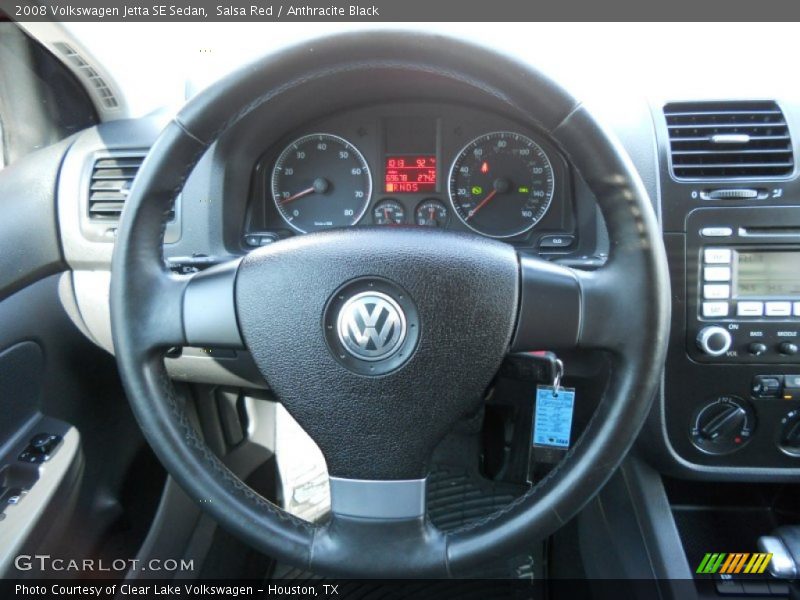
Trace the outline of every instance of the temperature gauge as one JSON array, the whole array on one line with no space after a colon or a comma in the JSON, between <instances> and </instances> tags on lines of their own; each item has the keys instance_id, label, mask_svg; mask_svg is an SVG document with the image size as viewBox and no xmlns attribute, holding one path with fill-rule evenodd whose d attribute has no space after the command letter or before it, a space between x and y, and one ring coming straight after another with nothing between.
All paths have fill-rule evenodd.
<instances>
[{"instance_id":1,"label":"temperature gauge","mask_svg":"<svg viewBox=\"0 0 800 600\"><path fill-rule=\"evenodd\" d=\"M387 199L377 203L373 209L373 219L375 224L380 225L402 225L405 221L405 208L397 201L393 199Z\"/></svg>"},{"instance_id":2,"label":"temperature gauge","mask_svg":"<svg viewBox=\"0 0 800 600\"><path fill-rule=\"evenodd\" d=\"M442 227L446 224L448 217L448 208L441 202L434 199L429 199L421 202L417 207L415 213L415 223L420 226L433 227Z\"/></svg>"}]
</instances>

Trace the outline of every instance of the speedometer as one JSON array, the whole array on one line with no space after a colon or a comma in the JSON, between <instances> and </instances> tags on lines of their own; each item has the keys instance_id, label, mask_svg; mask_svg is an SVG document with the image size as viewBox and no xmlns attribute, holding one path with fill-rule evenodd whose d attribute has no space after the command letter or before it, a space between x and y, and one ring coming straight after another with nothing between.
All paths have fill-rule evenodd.
<instances>
[{"instance_id":1,"label":"speedometer","mask_svg":"<svg viewBox=\"0 0 800 600\"><path fill-rule=\"evenodd\" d=\"M372 182L369 168L362 154L347 140L331 134L317 133L301 137L290 144L279 155L272 173L271 187L273 199L280 214L289 225L300 233L306 233L331 228L354 225L362 218L368 206L372 190Z\"/></svg>"},{"instance_id":2,"label":"speedometer","mask_svg":"<svg viewBox=\"0 0 800 600\"><path fill-rule=\"evenodd\" d=\"M506 238L520 235L530 230L544 217L551 204L554 191L554 181L553 168L547 155L539 145L524 135L512 132L493 132L481 136L473 140L458 154L451 168L449 182L449 195L456 213L463 223L478 233L497 238Z\"/></svg>"}]
</instances>

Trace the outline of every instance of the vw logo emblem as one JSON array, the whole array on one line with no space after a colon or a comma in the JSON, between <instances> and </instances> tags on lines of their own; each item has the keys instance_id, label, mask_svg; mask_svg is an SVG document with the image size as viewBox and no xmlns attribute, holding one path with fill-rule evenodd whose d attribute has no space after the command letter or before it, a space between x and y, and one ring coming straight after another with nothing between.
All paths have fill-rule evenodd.
<instances>
[{"instance_id":1,"label":"vw logo emblem","mask_svg":"<svg viewBox=\"0 0 800 600\"><path fill-rule=\"evenodd\" d=\"M406 316L399 304L388 295L377 291L368 291L355 294L343 304L338 314L336 326L339 340L346 351L357 358L366 361L379 361L391 356L405 341L407 330Z\"/></svg>"}]
</instances>

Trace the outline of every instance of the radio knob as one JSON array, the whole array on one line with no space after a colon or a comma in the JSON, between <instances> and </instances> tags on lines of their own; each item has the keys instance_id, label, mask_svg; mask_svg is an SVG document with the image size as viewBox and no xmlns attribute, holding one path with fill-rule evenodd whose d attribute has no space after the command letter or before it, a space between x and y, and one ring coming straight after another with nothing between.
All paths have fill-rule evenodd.
<instances>
[{"instance_id":1,"label":"radio knob","mask_svg":"<svg viewBox=\"0 0 800 600\"><path fill-rule=\"evenodd\" d=\"M786 355L790 355L788 356L794 355L798 353L798 347L795 343L789 342L782 342L778 348L780 353Z\"/></svg>"},{"instance_id":2,"label":"radio knob","mask_svg":"<svg viewBox=\"0 0 800 600\"><path fill-rule=\"evenodd\" d=\"M726 353L730 349L732 341L730 333L724 328L717 326L709 326L702 329L699 333L697 339L697 345L704 353L710 356L720 356Z\"/></svg>"}]
</instances>

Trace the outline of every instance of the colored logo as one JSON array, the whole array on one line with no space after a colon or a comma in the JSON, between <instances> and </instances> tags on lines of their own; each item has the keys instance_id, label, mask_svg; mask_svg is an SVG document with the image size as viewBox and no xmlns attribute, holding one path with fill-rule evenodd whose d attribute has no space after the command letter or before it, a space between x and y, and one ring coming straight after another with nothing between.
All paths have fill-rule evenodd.
<instances>
[{"instance_id":1,"label":"colored logo","mask_svg":"<svg viewBox=\"0 0 800 600\"><path fill-rule=\"evenodd\" d=\"M765 571L772 558L773 553L706 553L700 564L697 568L696 573L701 574L760 574Z\"/></svg>"}]
</instances>

